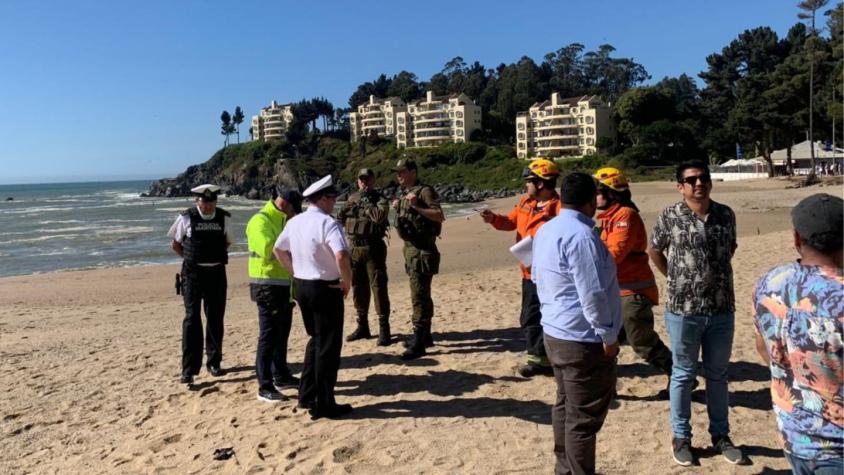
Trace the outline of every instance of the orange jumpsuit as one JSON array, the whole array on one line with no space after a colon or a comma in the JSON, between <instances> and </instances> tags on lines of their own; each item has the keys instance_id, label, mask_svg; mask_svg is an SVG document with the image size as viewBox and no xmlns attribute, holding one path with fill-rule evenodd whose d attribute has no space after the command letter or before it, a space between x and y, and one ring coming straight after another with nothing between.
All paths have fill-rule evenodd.
<instances>
[{"instance_id":1,"label":"orange jumpsuit","mask_svg":"<svg viewBox=\"0 0 844 475\"><path fill-rule=\"evenodd\" d=\"M517 205L506 215L496 214L491 224L495 229L505 231L516 230L516 243L528 236L534 237L541 225L557 216L561 206L559 195L555 192L552 198L548 200L542 210L537 210L538 201L528 195L522 197ZM520 264L523 278L530 280L530 269Z\"/></svg>"}]
</instances>

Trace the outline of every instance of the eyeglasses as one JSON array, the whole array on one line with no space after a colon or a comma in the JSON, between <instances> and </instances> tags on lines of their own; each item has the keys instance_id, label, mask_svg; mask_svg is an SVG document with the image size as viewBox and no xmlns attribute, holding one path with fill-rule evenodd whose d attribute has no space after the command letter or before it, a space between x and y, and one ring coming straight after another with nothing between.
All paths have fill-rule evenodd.
<instances>
[{"instance_id":1,"label":"eyeglasses","mask_svg":"<svg viewBox=\"0 0 844 475\"><path fill-rule=\"evenodd\" d=\"M701 184L707 184L711 183L711 176L707 174L703 174L701 175L693 176L689 176L682 179L681 182L687 184L691 186L695 186L698 180L700 180Z\"/></svg>"}]
</instances>

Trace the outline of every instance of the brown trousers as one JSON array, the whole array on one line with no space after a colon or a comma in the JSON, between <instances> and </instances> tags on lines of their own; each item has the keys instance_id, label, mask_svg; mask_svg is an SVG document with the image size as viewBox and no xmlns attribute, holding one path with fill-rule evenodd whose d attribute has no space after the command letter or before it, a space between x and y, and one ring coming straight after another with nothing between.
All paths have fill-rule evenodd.
<instances>
[{"instance_id":1,"label":"brown trousers","mask_svg":"<svg viewBox=\"0 0 844 475\"><path fill-rule=\"evenodd\" d=\"M609 360L605 357L602 343L589 343L561 340L545 334L544 338L547 354L554 371L557 388L557 398L552 410L552 423L555 443L554 450L556 457L555 474L595 474L595 456L597 435L603 424L611 402L616 393L616 359Z\"/></svg>"}]
</instances>

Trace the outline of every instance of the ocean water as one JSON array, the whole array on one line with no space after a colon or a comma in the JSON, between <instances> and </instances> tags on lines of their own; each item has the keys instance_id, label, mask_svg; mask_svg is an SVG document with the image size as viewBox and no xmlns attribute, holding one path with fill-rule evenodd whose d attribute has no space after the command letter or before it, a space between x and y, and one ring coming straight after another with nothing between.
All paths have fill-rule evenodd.
<instances>
[{"instance_id":1,"label":"ocean water","mask_svg":"<svg viewBox=\"0 0 844 475\"><path fill-rule=\"evenodd\" d=\"M193 198L141 198L140 193L148 190L149 181L110 182L19 185L0 185L0 277L67 270L146 265L180 262L170 248L170 239L165 235L178 214L193 204ZM233 197L220 197L218 204L230 212L235 242L230 249L230 256L245 255L247 249L244 231L248 219L264 205L264 201ZM472 205L444 205L447 216L457 216L471 213Z\"/></svg>"}]
</instances>

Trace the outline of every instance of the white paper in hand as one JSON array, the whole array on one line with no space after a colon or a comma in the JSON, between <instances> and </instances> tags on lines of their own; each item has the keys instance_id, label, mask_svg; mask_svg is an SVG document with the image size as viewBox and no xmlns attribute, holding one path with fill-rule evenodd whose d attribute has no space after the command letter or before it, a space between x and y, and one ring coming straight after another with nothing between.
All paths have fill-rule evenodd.
<instances>
[{"instance_id":1,"label":"white paper in hand","mask_svg":"<svg viewBox=\"0 0 844 475\"><path fill-rule=\"evenodd\" d=\"M509 250L524 266L530 268L532 261L532 237L529 236L513 245Z\"/></svg>"}]
</instances>

